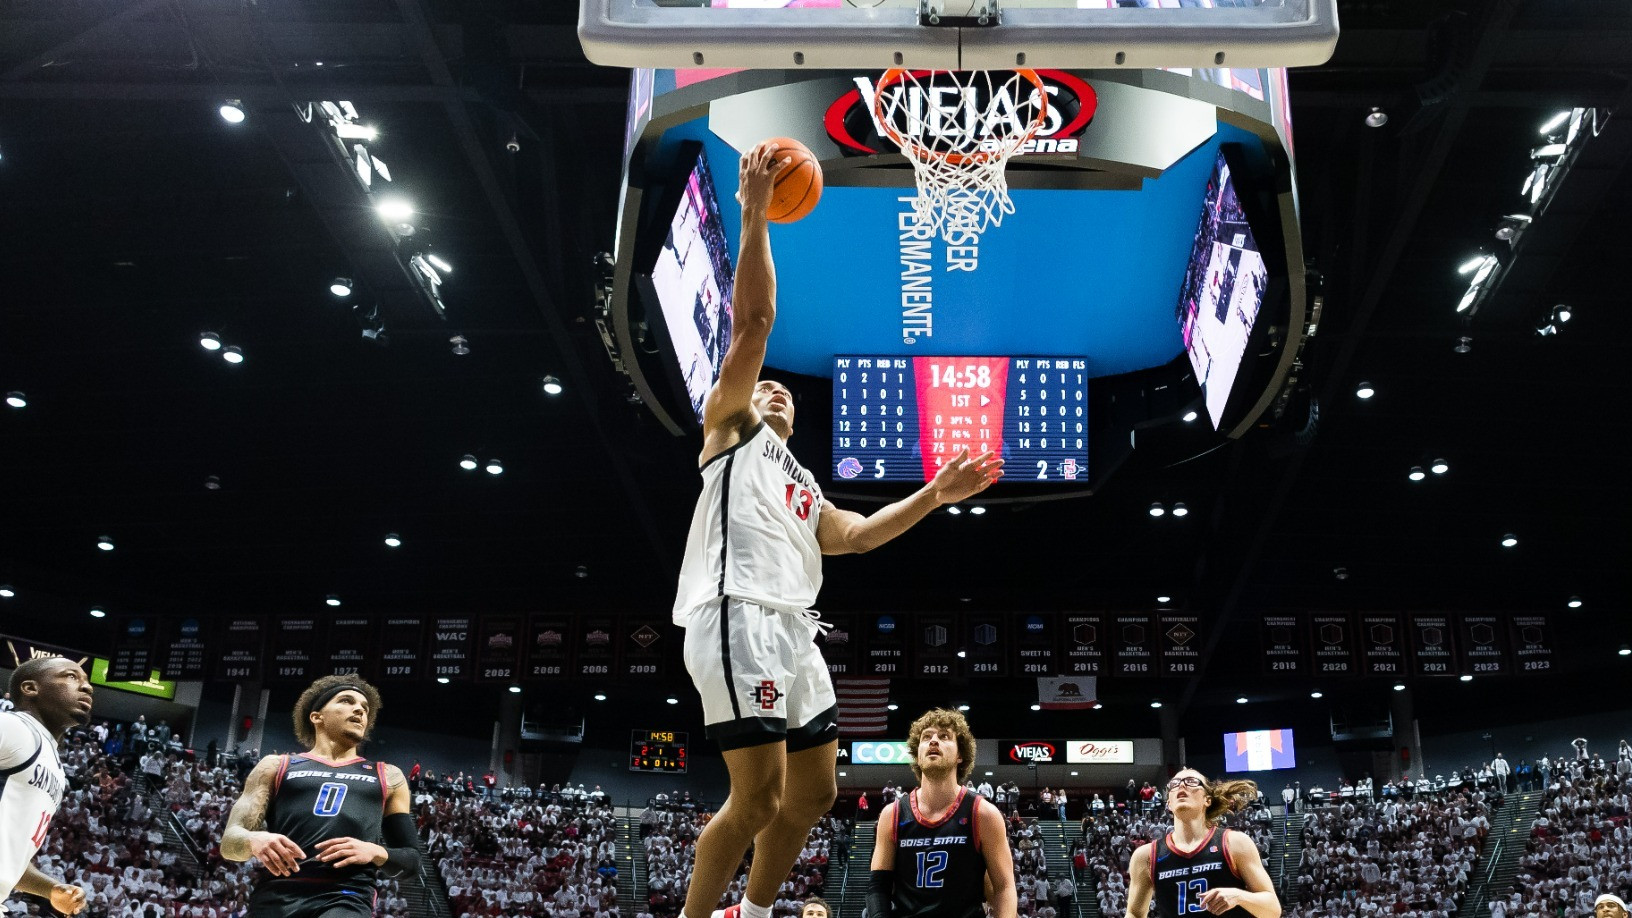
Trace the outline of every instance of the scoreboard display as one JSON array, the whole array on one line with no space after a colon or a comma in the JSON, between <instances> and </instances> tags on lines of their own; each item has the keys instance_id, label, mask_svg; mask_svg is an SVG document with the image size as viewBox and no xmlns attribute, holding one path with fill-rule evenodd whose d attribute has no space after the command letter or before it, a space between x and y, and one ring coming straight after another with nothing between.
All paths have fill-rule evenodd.
<instances>
[{"instance_id":1,"label":"scoreboard display","mask_svg":"<svg viewBox=\"0 0 1632 918\"><path fill-rule=\"evenodd\" d=\"M633 730L630 752L630 771L685 774L687 770L687 734L683 732L652 730Z\"/></svg>"},{"instance_id":2,"label":"scoreboard display","mask_svg":"<svg viewBox=\"0 0 1632 918\"><path fill-rule=\"evenodd\" d=\"M1087 482L1087 360L1080 357L906 357L845 355L833 358L833 473L835 480L928 481L965 447L974 457L990 449L1006 461L1004 481L1060 483Z\"/></svg>"}]
</instances>

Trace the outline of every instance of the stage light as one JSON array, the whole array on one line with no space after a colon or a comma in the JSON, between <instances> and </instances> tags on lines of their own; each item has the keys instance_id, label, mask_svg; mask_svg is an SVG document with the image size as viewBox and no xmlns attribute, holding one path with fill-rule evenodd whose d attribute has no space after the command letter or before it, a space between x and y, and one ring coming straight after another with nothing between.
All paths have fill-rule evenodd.
<instances>
[{"instance_id":1,"label":"stage light","mask_svg":"<svg viewBox=\"0 0 1632 918\"><path fill-rule=\"evenodd\" d=\"M1367 400L1371 398L1375 395L1375 390L1372 384L1363 380L1357 387L1356 392L1356 397L1363 400Z\"/></svg>"},{"instance_id":2,"label":"stage light","mask_svg":"<svg viewBox=\"0 0 1632 918\"><path fill-rule=\"evenodd\" d=\"M0 598L14 598L16 594L14 589L10 584L0 585Z\"/></svg>"},{"instance_id":3,"label":"stage light","mask_svg":"<svg viewBox=\"0 0 1632 918\"><path fill-rule=\"evenodd\" d=\"M1573 316L1573 311L1569 306L1562 304L1555 306L1552 315L1554 322L1561 324L1569 322Z\"/></svg>"},{"instance_id":4,"label":"stage light","mask_svg":"<svg viewBox=\"0 0 1632 918\"><path fill-rule=\"evenodd\" d=\"M471 350L468 343L468 339L461 335L455 335L449 339L451 352L457 356L466 356L470 354Z\"/></svg>"},{"instance_id":5,"label":"stage light","mask_svg":"<svg viewBox=\"0 0 1632 918\"><path fill-rule=\"evenodd\" d=\"M666 698L666 702L671 705L676 705L679 703L678 698L671 696Z\"/></svg>"},{"instance_id":6,"label":"stage light","mask_svg":"<svg viewBox=\"0 0 1632 918\"><path fill-rule=\"evenodd\" d=\"M1164 506L1159 502L1153 502L1150 506L1148 512L1151 517L1162 517L1166 512Z\"/></svg>"},{"instance_id":7,"label":"stage light","mask_svg":"<svg viewBox=\"0 0 1632 918\"><path fill-rule=\"evenodd\" d=\"M415 211L411 204L402 198L387 198L382 200L377 204L376 209L380 216L389 222L400 224L407 221L414 215Z\"/></svg>"},{"instance_id":8,"label":"stage light","mask_svg":"<svg viewBox=\"0 0 1632 918\"><path fill-rule=\"evenodd\" d=\"M1530 216L1522 214L1511 214L1503 217L1494 234L1499 240L1511 242L1523 231L1532 220Z\"/></svg>"},{"instance_id":9,"label":"stage light","mask_svg":"<svg viewBox=\"0 0 1632 918\"><path fill-rule=\"evenodd\" d=\"M1532 149L1530 155L1533 160L1546 159L1555 159L1564 155L1567 149L1566 143L1550 143Z\"/></svg>"},{"instance_id":10,"label":"stage light","mask_svg":"<svg viewBox=\"0 0 1632 918\"><path fill-rule=\"evenodd\" d=\"M353 283L351 278L343 277L336 277L331 282L329 289L332 294L337 297L345 297L351 295L353 288Z\"/></svg>"},{"instance_id":11,"label":"stage light","mask_svg":"<svg viewBox=\"0 0 1632 918\"><path fill-rule=\"evenodd\" d=\"M6 394L6 404L15 409L20 409L27 406L27 399L25 394L20 391L11 391Z\"/></svg>"},{"instance_id":12,"label":"stage light","mask_svg":"<svg viewBox=\"0 0 1632 918\"><path fill-rule=\"evenodd\" d=\"M1545 322L1538 325L1536 329L1538 336L1544 337L1555 336L1558 332L1557 327L1550 323Z\"/></svg>"},{"instance_id":13,"label":"stage light","mask_svg":"<svg viewBox=\"0 0 1632 918\"><path fill-rule=\"evenodd\" d=\"M954 516L959 515L963 512L961 508L955 505L951 505L947 507L947 513Z\"/></svg>"},{"instance_id":14,"label":"stage light","mask_svg":"<svg viewBox=\"0 0 1632 918\"><path fill-rule=\"evenodd\" d=\"M1373 107L1369 113L1365 116L1365 123L1368 127L1375 128L1380 128L1386 125L1389 120L1388 114L1379 107Z\"/></svg>"},{"instance_id":15,"label":"stage light","mask_svg":"<svg viewBox=\"0 0 1632 918\"><path fill-rule=\"evenodd\" d=\"M487 463L484 470L489 474L494 476L501 475L504 470L503 466L500 460L496 458L491 458Z\"/></svg>"},{"instance_id":16,"label":"stage light","mask_svg":"<svg viewBox=\"0 0 1632 918\"><path fill-rule=\"evenodd\" d=\"M230 364L237 365L243 363L245 359L243 352L238 346L228 346L221 351L222 359Z\"/></svg>"},{"instance_id":17,"label":"stage light","mask_svg":"<svg viewBox=\"0 0 1632 918\"><path fill-rule=\"evenodd\" d=\"M208 490L215 491L220 490L222 486L220 477L215 475L207 475L203 486Z\"/></svg>"},{"instance_id":18,"label":"stage light","mask_svg":"<svg viewBox=\"0 0 1632 918\"><path fill-rule=\"evenodd\" d=\"M1559 112L1542 125L1539 131L1540 135L1549 135L1553 133L1568 122L1573 112L1567 110Z\"/></svg>"},{"instance_id":19,"label":"stage light","mask_svg":"<svg viewBox=\"0 0 1632 918\"><path fill-rule=\"evenodd\" d=\"M1442 475L1447 473L1449 467L1447 461L1442 458L1434 459L1430 467L1430 471L1437 475Z\"/></svg>"},{"instance_id":20,"label":"stage light","mask_svg":"<svg viewBox=\"0 0 1632 918\"><path fill-rule=\"evenodd\" d=\"M471 471L479 468L479 462L473 455L465 454L459 461L459 466L466 471Z\"/></svg>"},{"instance_id":21,"label":"stage light","mask_svg":"<svg viewBox=\"0 0 1632 918\"><path fill-rule=\"evenodd\" d=\"M220 117L230 124L239 124L245 121L246 114L239 100L229 100L220 106L218 110Z\"/></svg>"},{"instance_id":22,"label":"stage light","mask_svg":"<svg viewBox=\"0 0 1632 918\"><path fill-rule=\"evenodd\" d=\"M515 694L520 694L522 690L521 686L515 684L509 685L509 692Z\"/></svg>"},{"instance_id":23,"label":"stage light","mask_svg":"<svg viewBox=\"0 0 1632 918\"><path fill-rule=\"evenodd\" d=\"M970 706L967 704L959 704L956 708L961 712L966 712L970 710Z\"/></svg>"},{"instance_id":24,"label":"stage light","mask_svg":"<svg viewBox=\"0 0 1632 918\"><path fill-rule=\"evenodd\" d=\"M1404 691L1406 688L1405 684L1401 683L1396 683L1393 687L1393 691Z\"/></svg>"},{"instance_id":25,"label":"stage light","mask_svg":"<svg viewBox=\"0 0 1632 918\"><path fill-rule=\"evenodd\" d=\"M1338 566L1333 568L1333 574L1334 578L1340 581L1346 581L1350 576L1349 570L1343 566Z\"/></svg>"},{"instance_id":26,"label":"stage light","mask_svg":"<svg viewBox=\"0 0 1632 918\"><path fill-rule=\"evenodd\" d=\"M223 345L221 340L218 334L212 331L206 331L201 333L199 342L201 347L208 351L217 351L221 349Z\"/></svg>"},{"instance_id":27,"label":"stage light","mask_svg":"<svg viewBox=\"0 0 1632 918\"><path fill-rule=\"evenodd\" d=\"M1104 705L1100 702L1096 702L1093 706L1093 710L1099 710L1103 709Z\"/></svg>"},{"instance_id":28,"label":"stage light","mask_svg":"<svg viewBox=\"0 0 1632 918\"><path fill-rule=\"evenodd\" d=\"M1310 695L1311 699L1319 699L1323 698L1323 693L1317 690L1318 691L1312 691Z\"/></svg>"},{"instance_id":29,"label":"stage light","mask_svg":"<svg viewBox=\"0 0 1632 918\"><path fill-rule=\"evenodd\" d=\"M335 594L328 594L325 599L325 603L331 607L336 607L341 606L342 602L339 596Z\"/></svg>"},{"instance_id":30,"label":"stage light","mask_svg":"<svg viewBox=\"0 0 1632 918\"><path fill-rule=\"evenodd\" d=\"M1453 346L1453 352L1460 355L1464 355L1471 352L1471 337L1467 336L1459 336L1457 344Z\"/></svg>"},{"instance_id":31,"label":"stage light","mask_svg":"<svg viewBox=\"0 0 1632 918\"><path fill-rule=\"evenodd\" d=\"M1186 505L1182 502L1177 502L1172 509L1172 515L1175 517L1184 517L1188 515L1189 511Z\"/></svg>"},{"instance_id":32,"label":"stage light","mask_svg":"<svg viewBox=\"0 0 1632 918\"><path fill-rule=\"evenodd\" d=\"M1249 701L1248 697L1242 696L1236 699L1236 704L1247 704Z\"/></svg>"},{"instance_id":33,"label":"stage light","mask_svg":"<svg viewBox=\"0 0 1632 918\"><path fill-rule=\"evenodd\" d=\"M1473 681L1473 676L1470 674L1462 674L1458 679L1464 683Z\"/></svg>"},{"instance_id":34,"label":"stage light","mask_svg":"<svg viewBox=\"0 0 1632 918\"><path fill-rule=\"evenodd\" d=\"M434 254L427 253L426 258L433 266L443 272L451 273L454 271L447 262Z\"/></svg>"},{"instance_id":35,"label":"stage light","mask_svg":"<svg viewBox=\"0 0 1632 918\"><path fill-rule=\"evenodd\" d=\"M1578 596L1571 596L1567 603L1568 608L1574 609L1578 609L1582 607L1583 603L1582 599Z\"/></svg>"},{"instance_id":36,"label":"stage light","mask_svg":"<svg viewBox=\"0 0 1632 918\"><path fill-rule=\"evenodd\" d=\"M542 389L545 394L552 396L558 396L563 392L564 388L561 380L552 375L547 375L542 380Z\"/></svg>"},{"instance_id":37,"label":"stage light","mask_svg":"<svg viewBox=\"0 0 1632 918\"><path fill-rule=\"evenodd\" d=\"M376 129L370 126L341 121L333 125L338 138L347 139L372 141L377 139L378 134Z\"/></svg>"},{"instance_id":38,"label":"stage light","mask_svg":"<svg viewBox=\"0 0 1632 918\"><path fill-rule=\"evenodd\" d=\"M1409 480L1415 482L1419 482L1423 480L1427 477L1426 471L1420 466L1414 466L1409 469L1408 476Z\"/></svg>"},{"instance_id":39,"label":"stage light","mask_svg":"<svg viewBox=\"0 0 1632 918\"><path fill-rule=\"evenodd\" d=\"M1162 702L1159 700L1154 700L1150 703L1150 707L1154 709L1158 709L1162 707Z\"/></svg>"},{"instance_id":40,"label":"stage light","mask_svg":"<svg viewBox=\"0 0 1632 918\"><path fill-rule=\"evenodd\" d=\"M98 537L96 544L97 548L104 551L114 551L115 545L111 537L103 535Z\"/></svg>"},{"instance_id":41,"label":"stage light","mask_svg":"<svg viewBox=\"0 0 1632 918\"><path fill-rule=\"evenodd\" d=\"M956 656L961 659L966 658L966 650L960 650L956 652Z\"/></svg>"},{"instance_id":42,"label":"stage light","mask_svg":"<svg viewBox=\"0 0 1632 918\"><path fill-rule=\"evenodd\" d=\"M450 680L448 677L438 677L436 681L440 684L449 684Z\"/></svg>"},{"instance_id":43,"label":"stage light","mask_svg":"<svg viewBox=\"0 0 1632 918\"><path fill-rule=\"evenodd\" d=\"M1632 656L1632 647L1623 644L1618 651L1619 656Z\"/></svg>"},{"instance_id":44,"label":"stage light","mask_svg":"<svg viewBox=\"0 0 1632 918\"><path fill-rule=\"evenodd\" d=\"M603 693L597 693L592 697L599 702L603 702L607 700L607 695Z\"/></svg>"},{"instance_id":45,"label":"stage light","mask_svg":"<svg viewBox=\"0 0 1632 918\"><path fill-rule=\"evenodd\" d=\"M100 619L105 617L107 613L103 609L94 607L89 610L90 617Z\"/></svg>"},{"instance_id":46,"label":"stage light","mask_svg":"<svg viewBox=\"0 0 1632 918\"><path fill-rule=\"evenodd\" d=\"M1041 705L1035 703L1030 706L1030 709L1034 712L1041 711Z\"/></svg>"},{"instance_id":47,"label":"stage light","mask_svg":"<svg viewBox=\"0 0 1632 918\"><path fill-rule=\"evenodd\" d=\"M1458 267L1457 272L1460 275L1466 275L1478 270L1492 257L1483 253L1468 260Z\"/></svg>"},{"instance_id":48,"label":"stage light","mask_svg":"<svg viewBox=\"0 0 1632 918\"><path fill-rule=\"evenodd\" d=\"M384 544L388 547L393 548L397 548L402 545L402 541L399 535L395 533L388 533L384 538Z\"/></svg>"},{"instance_id":49,"label":"stage light","mask_svg":"<svg viewBox=\"0 0 1632 918\"><path fill-rule=\"evenodd\" d=\"M1514 547L1519 543L1516 535L1510 533L1503 536L1501 543L1502 547L1510 548Z\"/></svg>"},{"instance_id":50,"label":"stage light","mask_svg":"<svg viewBox=\"0 0 1632 918\"><path fill-rule=\"evenodd\" d=\"M899 709L899 704L891 703L886 706L888 711L895 711Z\"/></svg>"},{"instance_id":51,"label":"stage light","mask_svg":"<svg viewBox=\"0 0 1632 918\"><path fill-rule=\"evenodd\" d=\"M1172 602L1172 597L1168 595L1160 595L1156 597L1158 604L1166 604Z\"/></svg>"},{"instance_id":52,"label":"stage light","mask_svg":"<svg viewBox=\"0 0 1632 918\"><path fill-rule=\"evenodd\" d=\"M1199 416L1197 411L1193 410L1189 410L1183 415L1182 420L1187 423L1194 422Z\"/></svg>"},{"instance_id":53,"label":"stage light","mask_svg":"<svg viewBox=\"0 0 1632 918\"><path fill-rule=\"evenodd\" d=\"M970 515L984 515L987 511L986 507L982 505L974 505L969 510Z\"/></svg>"},{"instance_id":54,"label":"stage light","mask_svg":"<svg viewBox=\"0 0 1632 918\"><path fill-rule=\"evenodd\" d=\"M1480 292L1480 287L1475 285L1470 287L1462 296L1456 308L1456 312L1460 313L1464 312L1473 305Z\"/></svg>"}]
</instances>

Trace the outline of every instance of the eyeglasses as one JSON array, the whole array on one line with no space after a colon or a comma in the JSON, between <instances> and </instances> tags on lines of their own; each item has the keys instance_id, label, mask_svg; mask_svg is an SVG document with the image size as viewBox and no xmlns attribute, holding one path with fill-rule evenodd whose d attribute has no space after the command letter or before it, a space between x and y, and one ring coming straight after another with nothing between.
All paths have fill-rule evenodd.
<instances>
[{"instance_id":1,"label":"eyeglasses","mask_svg":"<svg viewBox=\"0 0 1632 918\"><path fill-rule=\"evenodd\" d=\"M1200 788L1204 786L1204 781L1200 778L1192 776L1185 776L1187 777L1177 778L1167 783L1166 788L1170 791L1175 790L1182 786L1194 788Z\"/></svg>"}]
</instances>

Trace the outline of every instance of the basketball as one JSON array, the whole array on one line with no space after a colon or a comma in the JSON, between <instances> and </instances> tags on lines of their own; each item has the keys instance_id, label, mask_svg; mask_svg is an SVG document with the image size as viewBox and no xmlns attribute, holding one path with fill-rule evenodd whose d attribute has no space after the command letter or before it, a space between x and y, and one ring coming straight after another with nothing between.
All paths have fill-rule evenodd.
<instances>
[{"instance_id":1,"label":"basketball","mask_svg":"<svg viewBox=\"0 0 1632 918\"><path fill-rule=\"evenodd\" d=\"M778 145L777 158L788 165L776 176L771 202L767 210L768 220L778 223L792 223L804 218L817 206L823 190L823 178L821 168L814 154L799 141L785 137L769 139Z\"/></svg>"}]
</instances>

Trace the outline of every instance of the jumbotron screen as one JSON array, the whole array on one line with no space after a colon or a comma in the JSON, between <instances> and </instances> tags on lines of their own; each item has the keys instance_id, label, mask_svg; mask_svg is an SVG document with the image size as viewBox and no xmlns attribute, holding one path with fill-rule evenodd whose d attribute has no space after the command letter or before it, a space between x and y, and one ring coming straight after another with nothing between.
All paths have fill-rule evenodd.
<instances>
[{"instance_id":1,"label":"jumbotron screen","mask_svg":"<svg viewBox=\"0 0 1632 918\"><path fill-rule=\"evenodd\" d=\"M992 449L1005 460L1005 482L1087 483L1087 360L1080 357L914 357L843 355L833 358L833 475L835 480L928 481L965 447L973 457Z\"/></svg>"}]
</instances>

